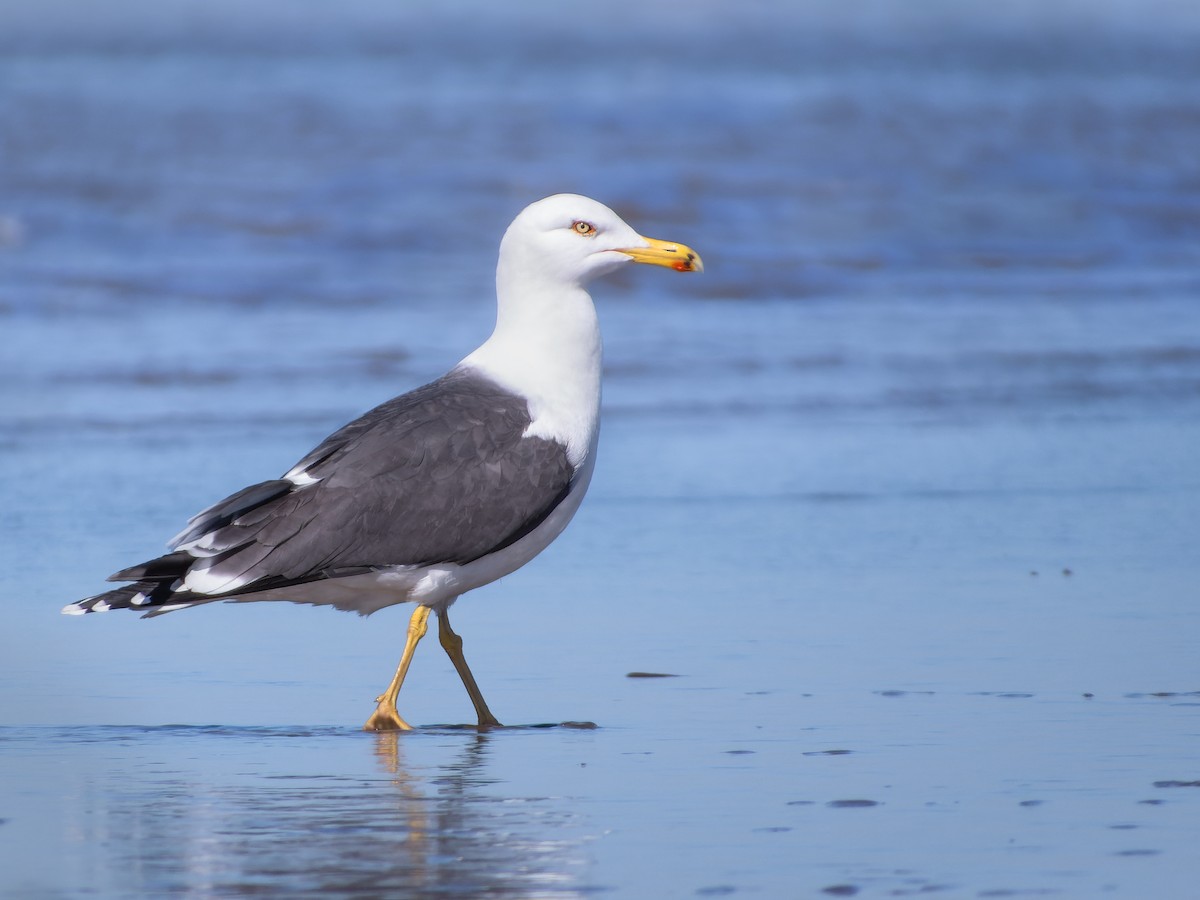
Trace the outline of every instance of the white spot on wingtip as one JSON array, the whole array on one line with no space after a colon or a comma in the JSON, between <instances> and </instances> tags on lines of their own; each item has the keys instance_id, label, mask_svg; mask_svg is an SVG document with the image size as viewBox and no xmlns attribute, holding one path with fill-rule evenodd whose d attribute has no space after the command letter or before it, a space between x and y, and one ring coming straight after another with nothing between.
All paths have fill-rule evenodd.
<instances>
[{"instance_id":1,"label":"white spot on wingtip","mask_svg":"<svg viewBox=\"0 0 1200 900\"><path fill-rule=\"evenodd\" d=\"M148 604L151 602L150 597L143 592L139 591L131 597L130 602L132 606L143 606Z\"/></svg>"},{"instance_id":2,"label":"white spot on wingtip","mask_svg":"<svg viewBox=\"0 0 1200 900\"><path fill-rule=\"evenodd\" d=\"M91 609L94 612L104 612L112 609L111 605L106 601L100 600L93 605Z\"/></svg>"},{"instance_id":3,"label":"white spot on wingtip","mask_svg":"<svg viewBox=\"0 0 1200 900\"><path fill-rule=\"evenodd\" d=\"M183 586L190 592L210 595L230 592L239 588L252 579L243 575L231 578L214 575L209 569L194 569L189 571L183 582Z\"/></svg>"},{"instance_id":4,"label":"white spot on wingtip","mask_svg":"<svg viewBox=\"0 0 1200 900\"><path fill-rule=\"evenodd\" d=\"M78 603L71 603L62 608L61 613L65 615L84 615L90 611L83 607Z\"/></svg>"}]
</instances>

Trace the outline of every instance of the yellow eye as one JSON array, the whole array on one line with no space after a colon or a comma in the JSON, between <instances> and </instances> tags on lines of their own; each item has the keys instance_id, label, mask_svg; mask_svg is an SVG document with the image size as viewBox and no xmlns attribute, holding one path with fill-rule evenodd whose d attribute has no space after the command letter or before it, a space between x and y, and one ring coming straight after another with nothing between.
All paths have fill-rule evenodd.
<instances>
[{"instance_id":1,"label":"yellow eye","mask_svg":"<svg viewBox=\"0 0 1200 900\"><path fill-rule=\"evenodd\" d=\"M595 226L585 221L575 221L572 227L575 232L581 235L590 236L596 232Z\"/></svg>"}]
</instances>

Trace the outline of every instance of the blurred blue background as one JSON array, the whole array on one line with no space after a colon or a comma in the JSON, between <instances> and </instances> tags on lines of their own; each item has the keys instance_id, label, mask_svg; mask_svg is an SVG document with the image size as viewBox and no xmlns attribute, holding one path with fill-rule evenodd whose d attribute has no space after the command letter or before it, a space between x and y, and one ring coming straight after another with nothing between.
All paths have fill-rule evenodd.
<instances>
[{"instance_id":1,"label":"blurred blue background","mask_svg":"<svg viewBox=\"0 0 1200 900\"><path fill-rule=\"evenodd\" d=\"M0 718L17 759L77 763L75 748L100 744L113 772L70 793L53 765L8 768L37 787L1 816L41 810L44 845L92 860L30 890L91 883L133 893L195 877L103 864L66 838L93 806L129 824L128 772L161 755L189 759L187 778L213 789L240 782L173 732L78 731L88 725L330 726L312 745L250 730L211 751L247 755L268 744L278 767L370 770L376 760L340 740L367 715L401 648L404 609L367 619L280 604L209 608L146 622L124 615L60 618L61 605L99 590L110 571L154 555L192 513L249 482L276 476L349 417L441 373L486 337L493 321L492 276L500 233L525 203L562 190L593 195L648 235L690 243L706 260L702 278L638 270L595 287L606 343L605 421L597 476L579 518L543 559L458 604L456 623L490 705L505 723L595 719L600 732L494 744L470 772L507 798L556 796L553 816L521 820L536 843L569 817L580 834L554 890L672 896L725 888L793 896L838 885L907 890L880 862L969 894L992 889L1182 897L1190 806L1134 806L1155 781L1194 775L1197 536L1200 519L1200 7L1186 2L650 2L256 3L51 0L0 4L0 497ZM471 710L444 656L424 647L401 701L410 722L463 721ZM883 855L827 817L802 828L800 804L879 795L900 779L911 799L876 812ZM1032 833L1008 817L1032 786L1053 785L1077 802ZM577 751L623 763L650 739L662 770L576 781ZM405 745L434 786L462 739L445 735ZM698 755L730 747L757 747L737 790ZM423 862L469 893L496 871L494 854L473 869ZM1038 865L990 856L1012 838L1041 852ZM851 743L838 776L803 756ZM698 870L660 863L667 831ZM251 839L217 854L228 869L249 866ZM948 819L925 818L944 789L962 803ZM632 669L684 675L648 685L623 678ZM1108 847L1123 823L1153 837ZM47 869L28 842L11 862ZM935 697L918 712L893 705L915 696ZM993 819L981 796L1008 804Z\"/></svg>"}]
</instances>

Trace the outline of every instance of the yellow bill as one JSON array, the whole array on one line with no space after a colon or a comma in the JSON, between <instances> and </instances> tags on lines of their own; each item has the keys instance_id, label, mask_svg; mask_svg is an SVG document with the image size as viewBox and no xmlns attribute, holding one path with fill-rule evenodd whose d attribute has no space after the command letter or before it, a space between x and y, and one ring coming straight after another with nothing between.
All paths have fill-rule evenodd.
<instances>
[{"instance_id":1,"label":"yellow bill","mask_svg":"<svg viewBox=\"0 0 1200 900\"><path fill-rule=\"evenodd\" d=\"M686 245L644 237L649 247L624 249L620 251L637 262L668 267L683 272L703 272L703 264L698 254Z\"/></svg>"}]
</instances>

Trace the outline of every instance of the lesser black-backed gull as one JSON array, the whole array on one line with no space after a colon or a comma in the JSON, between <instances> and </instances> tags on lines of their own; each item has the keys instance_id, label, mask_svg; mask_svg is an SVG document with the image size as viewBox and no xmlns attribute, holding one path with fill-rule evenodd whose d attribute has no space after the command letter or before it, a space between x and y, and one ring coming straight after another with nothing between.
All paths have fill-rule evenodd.
<instances>
[{"instance_id":1,"label":"lesser black-backed gull","mask_svg":"<svg viewBox=\"0 0 1200 900\"><path fill-rule=\"evenodd\" d=\"M134 583L67 605L64 613L81 614L127 608L152 616L215 601L279 600L332 606L366 615L393 604L416 602L398 669L365 727L369 730L409 729L396 710L396 698L431 611L438 615L440 641L466 686L482 727L499 725L483 699L463 655L461 638L449 627L448 608L465 592L489 583L528 563L560 534L580 505L595 466L601 395L601 336L587 283L632 261L700 272L701 259L685 245L643 238L606 206L583 196L562 194L532 204L517 216L502 239L497 270L497 323L489 339L440 379L382 404L331 435L280 478L250 486L197 514L168 545L173 552L116 573L108 580Z\"/></svg>"}]
</instances>

